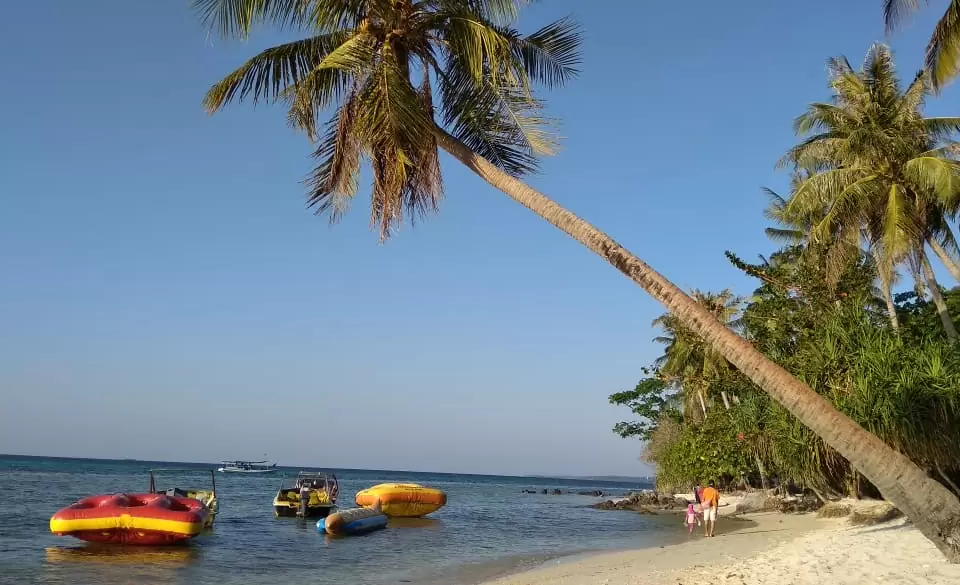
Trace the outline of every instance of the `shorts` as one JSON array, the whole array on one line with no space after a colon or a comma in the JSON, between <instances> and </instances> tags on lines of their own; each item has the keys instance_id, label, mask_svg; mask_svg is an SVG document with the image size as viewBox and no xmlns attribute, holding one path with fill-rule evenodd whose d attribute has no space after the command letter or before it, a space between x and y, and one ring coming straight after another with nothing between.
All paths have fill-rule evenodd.
<instances>
[{"instance_id":1,"label":"shorts","mask_svg":"<svg viewBox=\"0 0 960 585\"><path fill-rule=\"evenodd\" d=\"M713 507L707 507L703 509L704 521L707 522L715 522L717 518L717 508Z\"/></svg>"}]
</instances>

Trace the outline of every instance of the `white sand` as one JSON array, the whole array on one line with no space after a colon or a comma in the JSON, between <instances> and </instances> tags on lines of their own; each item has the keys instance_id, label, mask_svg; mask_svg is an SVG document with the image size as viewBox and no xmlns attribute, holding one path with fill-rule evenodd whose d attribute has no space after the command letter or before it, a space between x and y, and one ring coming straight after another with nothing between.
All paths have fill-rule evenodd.
<instances>
[{"instance_id":1,"label":"white sand","mask_svg":"<svg viewBox=\"0 0 960 585\"><path fill-rule=\"evenodd\" d=\"M913 527L900 520L873 527L851 528L845 520L821 520L811 515L787 515L764 513L741 518L720 518L716 538L709 539L698 536L683 544L652 549L603 554L572 561L553 563L543 568L497 580L489 585L801 585L857 585L892 584L960 585L960 566L947 563L934 546Z\"/></svg>"}]
</instances>

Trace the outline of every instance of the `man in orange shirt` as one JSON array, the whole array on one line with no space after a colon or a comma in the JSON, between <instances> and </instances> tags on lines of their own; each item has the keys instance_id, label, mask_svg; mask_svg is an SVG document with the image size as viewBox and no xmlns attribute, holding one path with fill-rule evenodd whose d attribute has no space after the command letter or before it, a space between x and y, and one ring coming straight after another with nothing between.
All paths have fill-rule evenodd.
<instances>
[{"instance_id":1,"label":"man in orange shirt","mask_svg":"<svg viewBox=\"0 0 960 585\"><path fill-rule=\"evenodd\" d=\"M717 518L719 499L719 493L715 486L714 482L710 481L707 486L703 491L701 499L704 519L705 533L705 537L713 537Z\"/></svg>"}]
</instances>

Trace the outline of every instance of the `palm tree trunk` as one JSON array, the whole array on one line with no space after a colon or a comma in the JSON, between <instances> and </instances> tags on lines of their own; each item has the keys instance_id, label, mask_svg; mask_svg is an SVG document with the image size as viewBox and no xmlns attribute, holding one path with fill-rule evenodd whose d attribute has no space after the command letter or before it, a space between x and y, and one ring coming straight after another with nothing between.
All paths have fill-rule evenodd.
<instances>
[{"instance_id":1,"label":"palm tree trunk","mask_svg":"<svg viewBox=\"0 0 960 585\"><path fill-rule=\"evenodd\" d=\"M886 305L888 317L895 332L899 330L899 322L892 293L891 280L890 275L885 266L878 250L873 246L870 247L881 284L881 290Z\"/></svg>"},{"instance_id":2,"label":"palm tree trunk","mask_svg":"<svg viewBox=\"0 0 960 585\"><path fill-rule=\"evenodd\" d=\"M960 266L935 238L929 238L928 243L939 259L948 270L956 281L960 284Z\"/></svg>"},{"instance_id":3,"label":"palm tree trunk","mask_svg":"<svg viewBox=\"0 0 960 585\"><path fill-rule=\"evenodd\" d=\"M765 467L761 458L758 453L754 453L755 461L757 465L760 477L762 490L766 492L768 488L766 477L766 472Z\"/></svg>"},{"instance_id":4,"label":"palm tree trunk","mask_svg":"<svg viewBox=\"0 0 960 585\"><path fill-rule=\"evenodd\" d=\"M929 290L948 339L949 343L956 343L958 340L958 334L945 301L941 293L939 285L925 252L921 250L920 255L921 268Z\"/></svg>"},{"instance_id":5,"label":"palm tree trunk","mask_svg":"<svg viewBox=\"0 0 960 585\"><path fill-rule=\"evenodd\" d=\"M762 354L748 342L723 325L707 310L667 279L600 230L524 183L499 169L442 129L436 127L434 132L441 147L487 182L594 252L640 286L676 316L679 321L689 328L856 467L896 506L953 562L960 562L960 500L911 461L836 409L827 400Z\"/></svg>"}]
</instances>

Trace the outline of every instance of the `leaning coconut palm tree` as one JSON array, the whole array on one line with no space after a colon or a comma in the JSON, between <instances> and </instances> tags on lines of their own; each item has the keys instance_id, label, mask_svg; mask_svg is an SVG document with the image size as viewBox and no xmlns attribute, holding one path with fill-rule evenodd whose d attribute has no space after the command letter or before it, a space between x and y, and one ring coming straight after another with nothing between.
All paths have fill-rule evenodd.
<instances>
[{"instance_id":1,"label":"leaning coconut palm tree","mask_svg":"<svg viewBox=\"0 0 960 585\"><path fill-rule=\"evenodd\" d=\"M319 166L311 177L309 198L319 211L338 217L355 191L355 172L363 158L370 162L374 176L371 216L384 235L401 220L403 211L418 213L434 208L440 193L440 179L431 144L437 145L497 189L593 251L651 294L682 322L851 462L918 526L947 556L960 561L960 501L909 459L863 429L720 322L710 312L607 235L517 178L535 167L536 155L552 150L542 126L541 104L532 93L534 83L555 87L574 75L579 51L580 31L572 21L562 20L525 37L511 28L520 0L194 0L204 20L225 37L246 37L254 26L263 23L300 30L307 38L263 51L213 87L206 97L206 107L213 113L232 101L245 99L284 103L289 107L291 123L318 141ZM322 133L316 117L328 108L337 114Z\"/></svg>"},{"instance_id":2,"label":"leaning coconut palm tree","mask_svg":"<svg viewBox=\"0 0 960 585\"><path fill-rule=\"evenodd\" d=\"M922 113L923 100L930 90L926 75L919 75L904 92L900 88L890 51L884 44L871 47L861 71L854 71L845 58L830 59L832 103L814 103L795 122L796 133L805 139L780 161L817 171L798 186L785 211L802 218L825 211L812 234L814 241L828 242L838 233L863 234L871 247L884 253L877 266L885 273L895 264L915 259L937 306L948 339L956 343L958 335L926 255L925 246L932 242L957 247L945 218L960 192L960 165L953 157L957 144L950 139L960 130L960 118L923 118Z\"/></svg>"},{"instance_id":3,"label":"leaning coconut palm tree","mask_svg":"<svg viewBox=\"0 0 960 585\"><path fill-rule=\"evenodd\" d=\"M937 90L954 78L960 70L960 0L949 0L949 4L943 16L937 24L926 49L925 67L930 71L933 85ZM920 8L920 0L884 0L884 21L888 33L893 31L907 15Z\"/></svg>"}]
</instances>

